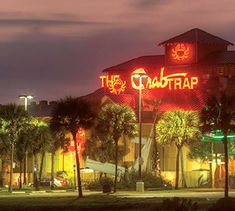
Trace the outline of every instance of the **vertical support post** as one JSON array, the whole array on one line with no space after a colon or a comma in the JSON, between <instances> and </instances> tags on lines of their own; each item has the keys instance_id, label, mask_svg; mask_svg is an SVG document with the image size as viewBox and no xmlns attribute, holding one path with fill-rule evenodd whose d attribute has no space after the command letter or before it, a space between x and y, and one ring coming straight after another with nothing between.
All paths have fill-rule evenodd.
<instances>
[{"instance_id":1,"label":"vertical support post","mask_svg":"<svg viewBox=\"0 0 235 211\"><path fill-rule=\"evenodd\" d=\"M142 114L141 116L142 112L142 78L140 75L139 82L139 88L140 86L139 91L139 181L142 181L142 167L141 169L142 161L142 152L141 154L142 146Z\"/></svg>"},{"instance_id":2,"label":"vertical support post","mask_svg":"<svg viewBox=\"0 0 235 211\"><path fill-rule=\"evenodd\" d=\"M13 178L13 170L14 156L14 142L12 142L11 149L11 160L10 175L9 188L8 192L9 190L9 193L12 193L12 189L13 181L12 182Z\"/></svg>"}]
</instances>

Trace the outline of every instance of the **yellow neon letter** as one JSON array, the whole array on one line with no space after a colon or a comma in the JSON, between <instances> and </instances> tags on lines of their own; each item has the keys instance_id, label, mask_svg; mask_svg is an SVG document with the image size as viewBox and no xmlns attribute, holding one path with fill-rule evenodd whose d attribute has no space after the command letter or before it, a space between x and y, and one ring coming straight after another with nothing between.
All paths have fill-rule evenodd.
<instances>
[{"instance_id":1,"label":"yellow neon letter","mask_svg":"<svg viewBox=\"0 0 235 211\"><path fill-rule=\"evenodd\" d=\"M107 76L100 76L101 81L102 85L100 86L104 87L105 85L105 80Z\"/></svg>"},{"instance_id":2,"label":"yellow neon letter","mask_svg":"<svg viewBox=\"0 0 235 211\"><path fill-rule=\"evenodd\" d=\"M198 84L198 77L192 77L191 80L191 89L195 88L193 86Z\"/></svg>"}]
</instances>

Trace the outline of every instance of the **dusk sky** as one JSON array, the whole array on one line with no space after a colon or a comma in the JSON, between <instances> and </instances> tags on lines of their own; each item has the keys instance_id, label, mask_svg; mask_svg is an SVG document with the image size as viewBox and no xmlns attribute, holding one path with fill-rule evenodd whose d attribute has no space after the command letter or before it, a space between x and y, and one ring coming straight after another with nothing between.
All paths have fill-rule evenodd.
<instances>
[{"instance_id":1,"label":"dusk sky","mask_svg":"<svg viewBox=\"0 0 235 211\"><path fill-rule=\"evenodd\" d=\"M103 69L134 58L145 55L161 54L163 49L158 46L160 42L194 28L200 28L208 32L221 37L235 44L235 0L198 0L194 1L186 0L0 0L0 104L12 102L19 102L18 95L23 94L30 94L34 96L36 101L43 100L55 100L67 96L80 96L90 93L100 87L99 75Z\"/></svg>"}]
</instances>

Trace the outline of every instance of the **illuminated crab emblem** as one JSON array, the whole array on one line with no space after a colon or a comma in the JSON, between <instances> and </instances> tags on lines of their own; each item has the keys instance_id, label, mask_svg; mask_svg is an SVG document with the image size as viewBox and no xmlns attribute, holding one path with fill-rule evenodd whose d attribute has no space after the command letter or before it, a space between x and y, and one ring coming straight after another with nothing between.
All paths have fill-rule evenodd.
<instances>
[{"instance_id":1,"label":"illuminated crab emblem","mask_svg":"<svg viewBox=\"0 0 235 211\"><path fill-rule=\"evenodd\" d=\"M115 79L117 80L112 81L109 85L109 87L110 93L115 94L119 94L125 91L126 87L126 81L123 81L119 78Z\"/></svg>"},{"instance_id":2,"label":"illuminated crab emblem","mask_svg":"<svg viewBox=\"0 0 235 211\"><path fill-rule=\"evenodd\" d=\"M186 44L177 44L175 48L172 49L172 54L171 54L173 58L173 59L177 60L182 61L189 58L190 51L188 46L187 48L185 45Z\"/></svg>"}]
</instances>

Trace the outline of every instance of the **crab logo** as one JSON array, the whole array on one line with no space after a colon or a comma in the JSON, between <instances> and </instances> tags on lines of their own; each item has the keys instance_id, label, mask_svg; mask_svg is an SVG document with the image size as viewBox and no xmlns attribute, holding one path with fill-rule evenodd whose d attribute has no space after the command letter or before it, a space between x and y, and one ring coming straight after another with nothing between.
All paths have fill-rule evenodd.
<instances>
[{"instance_id":1,"label":"crab logo","mask_svg":"<svg viewBox=\"0 0 235 211\"><path fill-rule=\"evenodd\" d=\"M180 61L182 61L189 58L190 51L189 47L188 47L184 44L178 44L175 46L176 47L172 49L172 54L171 54L173 58L174 59Z\"/></svg>"},{"instance_id":2,"label":"crab logo","mask_svg":"<svg viewBox=\"0 0 235 211\"><path fill-rule=\"evenodd\" d=\"M119 94L124 92L126 88L126 81L123 81L119 78L115 79L117 80L112 81L109 83L109 87L108 87L110 91L110 93L115 94Z\"/></svg>"}]
</instances>

